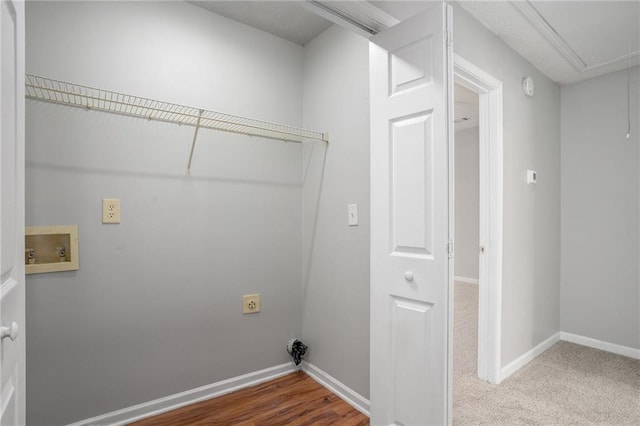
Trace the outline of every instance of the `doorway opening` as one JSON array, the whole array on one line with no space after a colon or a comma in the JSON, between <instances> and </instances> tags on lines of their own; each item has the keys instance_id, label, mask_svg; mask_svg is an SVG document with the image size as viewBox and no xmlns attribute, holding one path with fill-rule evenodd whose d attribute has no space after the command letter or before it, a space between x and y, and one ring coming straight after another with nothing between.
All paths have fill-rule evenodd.
<instances>
[{"instance_id":1,"label":"doorway opening","mask_svg":"<svg viewBox=\"0 0 640 426\"><path fill-rule=\"evenodd\" d=\"M501 380L501 303L502 281L503 191L502 83L473 64L454 54L454 81L459 90L472 100L477 95L477 158L478 162L477 181L477 218L470 219L477 222L477 332L477 378L497 385ZM464 265L464 260L460 259L461 264L456 270L454 265L450 266L449 294L450 342L454 341L454 311L455 277L470 280L464 274L474 270L472 265ZM455 191L457 173L450 172L450 199L454 201L450 207L450 219L452 224L458 225L455 221L456 196ZM462 242L462 250L470 250L469 235L455 237L456 256L454 264L458 264L458 253ZM453 380L453 367L454 347L452 342L449 367L451 380ZM450 155L450 169L455 172L455 155ZM452 236L458 233L457 229L451 231ZM467 253L467 258L473 258L472 254Z\"/></svg>"},{"instance_id":2,"label":"doorway opening","mask_svg":"<svg viewBox=\"0 0 640 426\"><path fill-rule=\"evenodd\" d=\"M478 94L455 82L454 87L454 186L455 201L454 212L455 245L454 280L454 324L453 350L454 400L458 403L463 400L467 387L478 380L478 310L480 245L479 240L479 117Z\"/></svg>"}]
</instances>

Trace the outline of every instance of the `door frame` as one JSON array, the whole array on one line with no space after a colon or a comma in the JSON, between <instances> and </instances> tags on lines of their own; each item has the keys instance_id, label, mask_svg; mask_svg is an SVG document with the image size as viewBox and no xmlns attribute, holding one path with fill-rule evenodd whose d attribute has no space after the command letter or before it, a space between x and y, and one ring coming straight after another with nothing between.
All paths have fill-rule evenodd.
<instances>
[{"instance_id":1,"label":"door frame","mask_svg":"<svg viewBox=\"0 0 640 426\"><path fill-rule=\"evenodd\" d=\"M501 82L470 62L454 53L454 81L479 95L479 204L479 245L486 249L479 256L478 352L478 377L482 380L498 385L501 381L501 346L503 230L503 86ZM453 339L453 261L449 273L449 334L451 343ZM454 168L450 167L450 179L449 185L450 199L454 199L455 183ZM449 352L450 376L452 378L452 351ZM450 219L453 224L454 210L450 205ZM454 161L453 154L450 159L451 167ZM455 242L453 231L450 239Z\"/></svg>"}]
</instances>

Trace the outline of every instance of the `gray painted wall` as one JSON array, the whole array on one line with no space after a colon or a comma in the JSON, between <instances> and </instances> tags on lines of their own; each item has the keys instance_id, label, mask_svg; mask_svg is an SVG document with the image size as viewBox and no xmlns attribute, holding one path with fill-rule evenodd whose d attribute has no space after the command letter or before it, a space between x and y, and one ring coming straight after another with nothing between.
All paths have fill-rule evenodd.
<instances>
[{"instance_id":1,"label":"gray painted wall","mask_svg":"<svg viewBox=\"0 0 640 426\"><path fill-rule=\"evenodd\" d=\"M302 150L301 146L201 130L191 176L184 175L193 128L178 126L36 102L27 101L27 225L78 224L80 271L29 276L27 282L28 424L64 424L287 362L286 339L300 333ZM302 48L182 2L112 2L32 3L27 4L27 72L175 102L297 125L302 124ZM122 199L122 225L101 225L101 198ZM262 297L262 313L246 316L241 315L241 294L258 292Z\"/></svg>"},{"instance_id":2,"label":"gray painted wall","mask_svg":"<svg viewBox=\"0 0 640 426\"><path fill-rule=\"evenodd\" d=\"M282 348L290 335L301 335L310 345L309 360L364 396L368 395L369 304L368 42L333 26L305 49L182 3L122 3L110 4L83 2L70 5L28 4L28 72L292 124L303 123L331 133L332 145L301 148L293 144L261 143L241 137L201 132L193 177L186 179L183 171L193 130L32 102L28 102L28 225L77 223L80 229L81 271L28 277L29 422L66 423L287 361ZM559 330L559 88L456 5L456 52L503 81L505 88L505 249L503 328L503 365ZM122 198L123 225L100 225L100 198ZM263 312L256 316L240 316L240 294L256 291L263 294ZM520 77L533 75L539 92L532 100L520 93ZM347 228L346 204L359 203L360 227ZM540 183L535 188L524 185L525 169L538 168ZM179 247L168 254L166 247Z\"/></svg>"},{"instance_id":3,"label":"gray painted wall","mask_svg":"<svg viewBox=\"0 0 640 426\"><path fill-rule=\"evenodd\" d=\"M479 127L455 131L455 272L455 276L477 280L479 268Z\"/></svg>"},{"instance_id":4,"label":"gray painted wall","mask_svg":"<svg viewBox=\"0 0 640 426\"><path fill-rule=\"evenodd\" d=\"M507 364L560 330L559 308L560 286L560 88L461 8L454 4L454 52L502 81L504 94L504 244L502 326L502 366ZM536 95L532 98L526 97L521 91L521 79L525 76L533 77L536 87ZM538 182L537 186L527 186L526 181L526 169L538 170Z\"/></svg>"},{"instance_id":5,"label":"gray painted wall","mask_svg":"<svg viewBox=\"0 0 640 426\"><path fill-rule=\"evenodd\" d=\"M329 132L331 141L328 146L318 145L305 147L303 164L305 169L303 224L303 337L310 347L308 360L365 397L369 395L369 120L368 41L337 26L333 26L304 47L304 125L310 128L320 128ZM360 226L348 227L346 205L351 203L358 203Z\"/></svg>"},{"instance_id":6,"label":"gray painted wall","mask_svg":"<svg viewBox=\"0 0 640 426\"><path fill-rule=\"evenodd\" d=\"M638 107L640 68L635 68L632 73L631 104L632 131L630 140L625 139L627 128L627 72L619 72L562 87L562 258L561 325L562 331L634 348L640 348L640 312L639 239L640 226L639 193L640 189L638 120L640 116Z\"/></svg>"}]
</instances>

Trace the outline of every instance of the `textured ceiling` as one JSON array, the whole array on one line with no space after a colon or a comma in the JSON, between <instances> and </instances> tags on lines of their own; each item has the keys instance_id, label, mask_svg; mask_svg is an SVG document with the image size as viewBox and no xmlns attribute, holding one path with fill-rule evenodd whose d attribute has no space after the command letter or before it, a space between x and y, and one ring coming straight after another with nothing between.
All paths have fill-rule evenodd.
<instances>
[{"instance_id":1,"label":"textured ceiling","mask_svg":"<svg viewBox=\"0 0 640 426\"><path fill-rule=\"evenodd\" d=\"M300 45L304 45L319 35L332 25L331 22L297 5L295 1L188 1L191 3L215 13L291 41Z\"/></svg>"},{"instance_id":2,"label":"textured ceiling","mask_svg":"<svg viewBox=\"0 0 640 426\"><path fill-rule=\"evenodd\" d=\"M606 1L572 2L563 1L555 2L534 2L533 7L543 16L551 27L557 30L558 34L580 58L587 67L596 67L600 64L608 62L627 55L628 48L633 52L638 52L640 48L639 43L640 1Z\"/></svg>"},{"instance_id":3,"label":"textured ceiling","mask_svg":"<svg viewBox=\"0 0 640 426\"><path fill-rule=\"evenodd\" d=\"M631 51L631 66L640 65L640 0L622 1L562 1L519 0L515 1L455 1L463 8L551 79L560 84L566 84L627 68L627 48ZM307 43L331 26L331 22L314 14L307 8L299 6L305 1L238 1L192 1L190 2L211 11L302 45ZM400 20L404 20L427 8L431 0L417 1L369 1L369 3ZM340 5L345 1L332 2Z\"/></svg>"},{"instance_id":4,"label":"textured ceiling","mask_svg":"<svg viewBox=\"0 0 640 426\"><path fill-rule=\"evenodd\" d=\"M429 1L404 1L400 0L396 1L390 0L385 1L369 1L369 2L400 20L405 20L428 8L429 4ZM434 2L438 0L430 0Z\"/></svg>"},{"instance_id":5,"label":"textured ceiling","mask_svg":"<svg viewBox=\"0 0 640 426\"><path fill-rule=\"evenodd\" d=\"M455 2L468 12L551 79L560 84L566 84L628 68L626 57L619 61L614 60L626 56L628 47L632 51L631 66L640 65L640 31L640 0L622 1L559 1L518 0L514 1L459 1ZM399 19L403 20L425 9L428 5L420 1L370 1L376 6ZM581 66L577 68L567 58L567 53ZM553 42L562 45L560 50ZM605 65L609 60L615 62ZM530 12L528 17L523 11Z\"/></svg>"},{"instance_id":6,"label":"textured ceiling","mask_svg":"<svg viewBox=\"0 0 640 426\"><path fill-rule=\"evenodd\" d=\"M638 28L640 21L638 2L593 2L587 1L527 2L519 8L512 2L491 1L487 2L462 1L457 3L550 78L560 84L566 84L624 69L628 66L626 59L607 65L599 66L603 61L619 57L621 52L625 55L629 45L633 53L638 51ZM557 40L564 43L569 52L573 51L587 67L579 71L549 39L549 34ZM533 16L539 15L539 22L545 22L549 25L547 33L525 16L521 10L523 6L533 6ZM640 64L640 58L636 53L631 62L632 66Z\"/></svg>"}]
</instances>

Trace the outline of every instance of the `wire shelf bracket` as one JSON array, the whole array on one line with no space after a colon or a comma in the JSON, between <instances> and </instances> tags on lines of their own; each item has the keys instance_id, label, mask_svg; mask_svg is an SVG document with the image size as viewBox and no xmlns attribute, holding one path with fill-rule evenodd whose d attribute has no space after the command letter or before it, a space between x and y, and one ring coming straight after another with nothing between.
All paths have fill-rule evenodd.
<instances>
[{"instance_id":1,"label":"wire shelf bracket","mask_svg":"<svg viewBox=\"0 0 640 426\"><path fill-rule=\"evenodd\" d=\"M195 129L192 143L190 151L188 163L187 168L187 173L190 175L193 156L196 143L198 134L200 127L202 115L204 112L204 110L200 110Z\"/></svg>"},{"instance_id":2,"label":"wire shelf bracket","mask_svg":"<svg viewBox=\"0 0 640 426\"><path fill-rule=\"evenodd\" d=\"M316 141L329 142L328 134L311 130L203 109L175 104L126 94L47 78L26 73L25 84L25 96L31 99L129 116L191 126L195 127L187 168L190 171L199 129L203 128L289 142L299 143Z\"/></svg>"}]
</instances>

